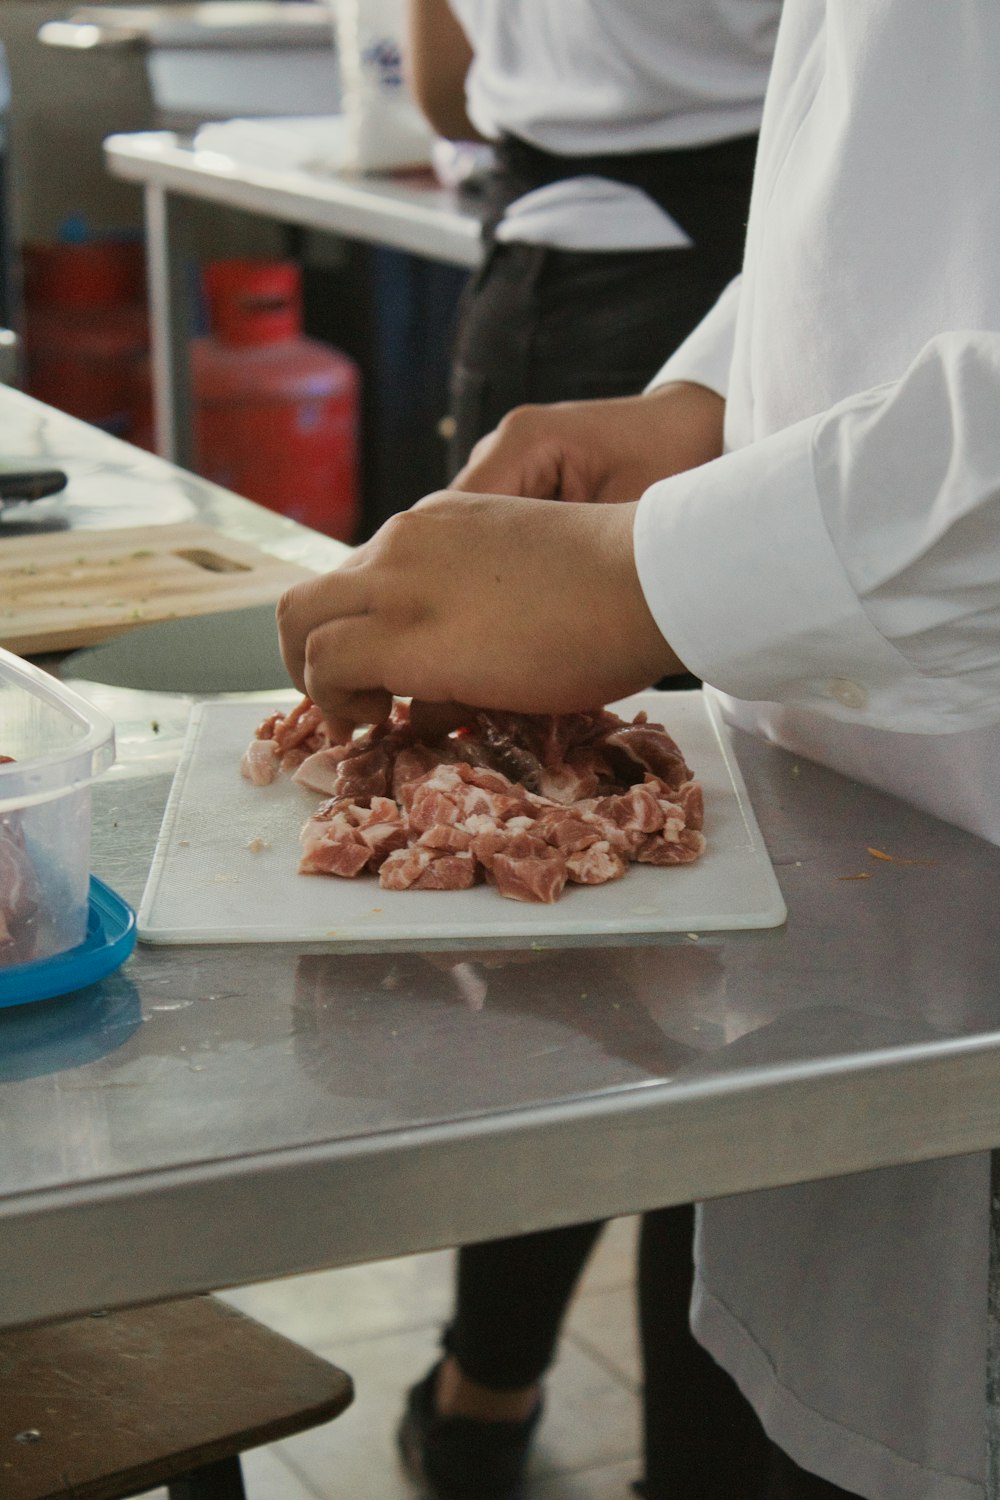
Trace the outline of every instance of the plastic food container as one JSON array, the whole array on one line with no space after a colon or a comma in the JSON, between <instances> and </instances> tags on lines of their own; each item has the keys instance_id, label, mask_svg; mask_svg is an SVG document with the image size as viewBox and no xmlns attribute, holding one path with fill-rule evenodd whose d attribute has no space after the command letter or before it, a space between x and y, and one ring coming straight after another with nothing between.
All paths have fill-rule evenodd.
<instances>
[{"instance_id":1,"label":"plastic food container","mask_svg":"<svg viewBox=\"0 0 1000 1500\"><path fill-rule=\"evenodd\" d=\"M51 957L81 945L87 935L90 899L91 783L115 761L114 729L110 720L52 677L5 650L0 649L0 757L12 757L0 765L0 992L5 968Z\"/></svg>"}]
</instances>

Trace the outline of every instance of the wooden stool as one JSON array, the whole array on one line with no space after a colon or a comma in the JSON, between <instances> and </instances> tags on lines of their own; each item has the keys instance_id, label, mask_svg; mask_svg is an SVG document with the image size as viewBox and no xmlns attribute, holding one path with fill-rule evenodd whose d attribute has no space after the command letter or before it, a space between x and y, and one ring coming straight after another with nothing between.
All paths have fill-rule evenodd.
<instances>
[{"instance_id":1,"label":"wooden stool","mask_svg":"<svg viewBox=\"0 0 1000 1500\"><path fill-rule=\"evenodd\" d=\"M0 1333L0 1495L5 1500L118 1500L166 1485L172 1500L244 1500L239 1454L332 1419L350 1404L354 1391L348 1374L212 1297L198 1297L157 1306L89 1316L57 1324Z\"/></svg>"}]
</instances>

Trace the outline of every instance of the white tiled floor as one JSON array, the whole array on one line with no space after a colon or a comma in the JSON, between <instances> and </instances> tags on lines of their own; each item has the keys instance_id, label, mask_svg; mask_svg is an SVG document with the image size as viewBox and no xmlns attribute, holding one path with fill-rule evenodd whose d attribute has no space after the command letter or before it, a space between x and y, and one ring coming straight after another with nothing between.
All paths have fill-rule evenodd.
<instances>
[{"instance_id":1,"label":"white tiled floor","mask_svg":"<svg viewBox=\"0 0 1000 1500\"><path fill-rule=\"evenodd\" d=\"M397 1466L393 1435L404 1392L436 1358L438 1334L451 1302L452 1253L438 1253L296 1278L225 1294L232 1304L340 1365L354 1378L356 1393L353 1405L335 1422L245 1456L244 1465L249 1500L415 1500L416 1492ZM629 1500L629 1485L639 1474L639 1374L632 1298L635 1222L621 1219L608 1227L587 1269L572 1308L556 1365L547 1380L545 1412L532 1465L531 1500Z\"/></svg>"}]
</instances>

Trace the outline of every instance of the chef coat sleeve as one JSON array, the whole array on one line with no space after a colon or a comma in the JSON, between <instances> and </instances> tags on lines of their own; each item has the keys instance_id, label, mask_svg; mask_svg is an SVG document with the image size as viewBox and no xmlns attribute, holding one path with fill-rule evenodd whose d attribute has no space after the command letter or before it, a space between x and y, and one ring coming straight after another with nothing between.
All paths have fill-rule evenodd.
<instances>
[{"instance_id":1,"label":"chef coat sleeve","mask_svg":"<svg viewBox=\"0 0 1000 1500\"><path fill-rule=\"evenodd\" d=\"M636 564L646 600L663 635L692 672L735 697L795 703L879 728L930 734L974 728L1000 719L1000 333L952 332L931 340L900 380L868 391L697 469L653 485L639 501L634 534Z\"/></svg>"},{"instance_id":2,"label":"chef coat sleeve","mask_svg":"<svg viewBox=\"0 0 1000 1500\"><path fill-rule=\"evenodd\" d=\"M714 305L692 332L669 358L646 388L650 390L671 381L690 381L707 387L725 398L727 393L741 278L737 276L729 284Z\"/></svg>"}]
</instances>

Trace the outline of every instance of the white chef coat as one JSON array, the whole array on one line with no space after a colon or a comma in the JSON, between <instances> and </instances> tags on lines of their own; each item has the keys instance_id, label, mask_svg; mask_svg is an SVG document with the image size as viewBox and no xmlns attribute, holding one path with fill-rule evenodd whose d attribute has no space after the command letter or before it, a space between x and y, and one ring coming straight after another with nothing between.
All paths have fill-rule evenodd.
<instances>
[{"instance_id":1,"label":"white chef coat","mask_svg":"<svg viewBox=\"0 0 1000 1500\"><path fill-rule=\"evenodd\" d=\"M473 47L474 59L465 83L468 117L484 137L496 140L504 131L552 152L568 155L617 154L704 145L753 133L758 129L781 0L574 0L568 7L564 0L448 0ZM552 184L525 195L510 208L496 235L499 239L577 249L600 250L658 248L691 243L681 227L642 191L604 178L582 177Z\"/></svg>"},{"instance_id":2,"label":"white chef coat","mask_svg":"<svg viewBox=\"0 0 1000 1500\"><path fill-rule=\"evenodd\" d=\"M657 377L698 380L727 395L726 456L699 470L653 486L640 501L634 536L639 575L656 622L689 668L725 692L729 714L745 725L1000 843L1000 158L1000 7L995 0L786 0L762 128L743 275ZM694 1331L749 1395L771 1436L803 1466L871 1500L979 1500L982 1494L988 1174L983 1155L731 1199L701 1210Z\"/></svg>"}]
</instances>

